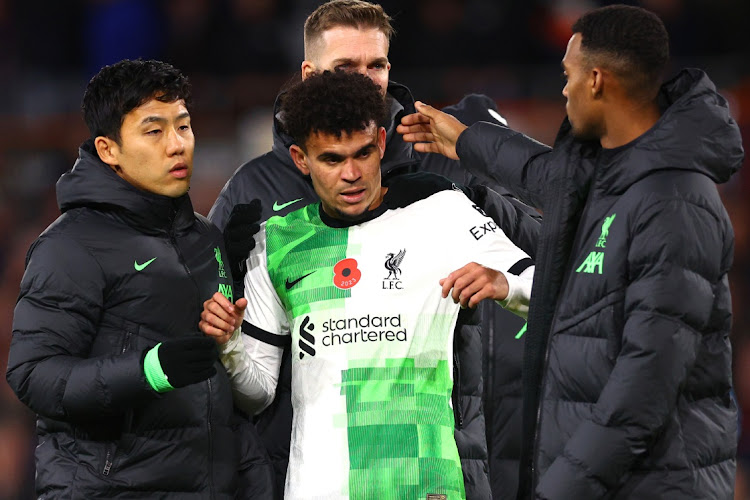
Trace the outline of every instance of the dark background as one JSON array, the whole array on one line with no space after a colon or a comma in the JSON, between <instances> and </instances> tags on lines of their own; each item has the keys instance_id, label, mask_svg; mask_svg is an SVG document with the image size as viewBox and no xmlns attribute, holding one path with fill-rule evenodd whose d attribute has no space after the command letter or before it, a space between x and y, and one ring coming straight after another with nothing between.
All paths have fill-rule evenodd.
<instances>
[{"instance_id":1,"label":"dark background","mask_svg":"<svg viewBox=\"0 0 750 500\"><path fill-rule=\"evenodd\" d=\"M223 184L241 163L270 149L270 128L273 102L278 89L297 74L302 58L302 26L305 18L321 1L307 0L0 0L0 319L0 366L5 370L13 313L27 249L35 237L59 214L54 194L55 180L71 166L87 133L80 111L80 101L87 82L100 67L124 58L155 58L172 62L192 79L194 93L193 124L197 140L192 197L196 210L206 215ZM380 2L393 18L397 33L390 48L391 78L410 87L416 98L440 107L458 101L465 93L480 92L492 97L511 126L551 145L564 113L560 64L573 23L584 10L615 2L584 0L387 0ZM626 3L643 6L661 15L671 35L672 74L685 65L705 69L729 101L733 115L742 128L746 150L750 133L750 3L745 0L647 0ZM735 263L731 276L734 310L732 337L735 355L735 386L741 404L750 415L750 317L748 313L748 285L750 281L750 252L748 234L750 176L746 168L720 189L736 233ZM2 377L0 384L0 500L33 498L33 416L17 401ZM750 418L745 418L747 430L740 435L737 499L748 498L743 462L750 459Z\"/></svg>"}]
</instances>

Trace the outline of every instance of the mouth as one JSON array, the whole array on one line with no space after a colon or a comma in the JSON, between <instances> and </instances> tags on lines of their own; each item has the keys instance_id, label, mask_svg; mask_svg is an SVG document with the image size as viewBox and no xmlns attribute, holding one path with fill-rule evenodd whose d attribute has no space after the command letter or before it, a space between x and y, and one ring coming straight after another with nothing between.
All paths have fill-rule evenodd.
<instances>
[{"instance_id":1,"label":"mouth","mask_svg":"<svg viewBox=\"0 0 750 500\"><path fill-rule=\"evenodd\" d=\"M363 188L356 189L351 189L340 193L341 198L348 204L356 204L363 200L365 196L366 190Z\"/></svg>"},{"instance_id":2,"label":"mouth","mask_svg":"<svg viewBox=\"0 0 750 500\"><path fill-rule=\"evenodd\" d=\"M188 169L187 164L183 163L179 163L170 168L169 174L173 177L179 179L183 179L187 177L188 173Z\"/></svg>"}]
</instances>

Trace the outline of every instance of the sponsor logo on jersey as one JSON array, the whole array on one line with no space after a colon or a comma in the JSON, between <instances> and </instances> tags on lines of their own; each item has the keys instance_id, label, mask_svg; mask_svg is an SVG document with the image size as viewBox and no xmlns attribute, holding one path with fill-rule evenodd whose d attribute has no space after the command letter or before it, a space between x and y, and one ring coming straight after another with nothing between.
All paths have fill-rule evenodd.
<instances>
[{"instance_id":1,"label":"sponsor logo on jersey","mask_svg":"<svg viewBox=\"0 0 750 500\"><path fill-rule=\"evenodd\" d=\"M311 356L315 356L316 352L314 345L316 340L312 333L314 331L315 325L310 322L309 316L306 316L302 321L299 330L300 338L298 344L301 350L299 354L300 359L303 359L306 353Z\"/></svg>"},{"instance_id":2,"label":"sponsor logo on jersey","mask_svg":"<svg viewBox=\"0 0 750 500\"><path fill-rule=\"evenodd\" d=\"M388 275L384 278L382 286L383 290L394 289L400 290L404 288L400 279L401 272L400 265L404 258L405 254L405 248L396 253L387 253L384 266L388 271Z\"/></svg>"},{"instance_id":3,"label":"sponsor logo on jersey","mask_svg":"<svg viewBox=\"0 0 750 500\"><path fill-rule=\"evenodd\" d=\"M356 343L379 342L407 342L407 331L402 325L402 319L400 315L392 316L379 316L370 314L359 317L334 319L330 318L324 321L317 335L320 339L320 345L327 347ZM307 354L313 358L316 354L316 347L315 324L311 322L309 316L304 316L299 328L299 358L303 359Z\"/></svg>"},{"instance_id":4,"label":"sponsor logo on jersey","mask_svg":"<svg viewBox=\"0 0 750 500\"><path fill-rule=\"evenodd\" d=\"M426 499L427 500L447 500L447 495L445 494L427 494Z\"/></svg>"},{"instance_id":5,"label":"sponsor logo on jersey","mask_svg":"<svg viewBox=\"0 0 750 500\"><path fill-rule=\"evenodd\" d=\"M356 260L352 258L347 258L336 263L333 269L334 271L333 284L340 289L349 289L356 285L361 280L361 272L358 268L358 264Z\"/></svg>"},{"instance_id":6,"label":"sponsor logo on jersey","mask_svg":"<svg viewBox=\"0 0 750 500\"><path fill-rule=\"evenodd\" d=\"M373 342L403 342L407 341L407 331L402 325L401 315L391 316L380 316L368 314L360 317L335 319L331 318L322 323L321 332L321 345L326 346L333 346L345 344Z\"/></svg>"},{"instance_id":7,"label":"sponsor logo on jersey","mask_svg":"<svg viewBox=\"0 0 750 500\"><path fill-rule=\"evenodd\" d=\"M473 204L472 207L483 216L488 218L489 220L483 224L479 225L472 226L469 231L475 240L479 240L489 233L494 233L499 230L498 226L486 213L479 205Z\"/></svg>"}]
</instances>

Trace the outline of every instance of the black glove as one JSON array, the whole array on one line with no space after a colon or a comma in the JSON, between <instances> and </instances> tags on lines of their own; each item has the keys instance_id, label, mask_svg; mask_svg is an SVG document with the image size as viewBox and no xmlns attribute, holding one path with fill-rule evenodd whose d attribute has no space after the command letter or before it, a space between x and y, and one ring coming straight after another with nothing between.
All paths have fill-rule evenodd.
<instances>
[{"instance_id":1,"label":"black glove","mask_svg":"<svg viewBox=\"0 0 750 500\"><path fill-rule=\"evenodd\" d=\"M255 246L254 235L259 231L262 209L260 200L256 198L248 204L237 204L233 208L224 231L224 239L230 267L234 282L242 282L246 270L246 260L250 252Z\"/></svg>"},{"instance_id":2,"label":"black glove","mask_svg":"<svg viewBox=\"0 0 750 500\"><path fill-rule=\"evenodd\" d=\"M160 344L158 351L158 358L162 370L167 377L170 385L175 388L182 387L208 379L216 373L215 362L218 358L218 352L214 340L209 337L195 337L168 340Z\"/></svg>"}]
</instances>

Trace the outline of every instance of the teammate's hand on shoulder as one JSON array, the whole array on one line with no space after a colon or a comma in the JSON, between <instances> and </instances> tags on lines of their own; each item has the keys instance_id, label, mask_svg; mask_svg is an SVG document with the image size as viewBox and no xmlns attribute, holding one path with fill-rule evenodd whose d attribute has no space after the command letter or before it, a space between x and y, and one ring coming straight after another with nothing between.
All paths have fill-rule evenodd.
<instances>
[{"instance_id":1,"label":"teammate's hand on shoulder","mask_svg":"<svg viewBox=\"0 0 750 500\"><path fill-rule=\"evenodd\" d=\"M446 298L449 294L454 302L459 304L464 308L468 307L473 308L482 300L489 298L498 301L504 300L508 296L509 288L507 280L502 272L472 262L453 272L438 282L442 288L442 297Z\"/></svg>"},{"instance_id":2,"label":"teammate's hand on shoulder","mask_svg":"<svg viewBox=\"0 0 750 500\"><path fill-rule=\"evenodd\" d=\"M238 204L233 207L224 230L224 238L231 271L235 281L241 281L245 273L245 262L250 252L255 246L254 235L259 231L262 208L260 200L256 198L247 204Z\"/></svg>"}]
</instances>

